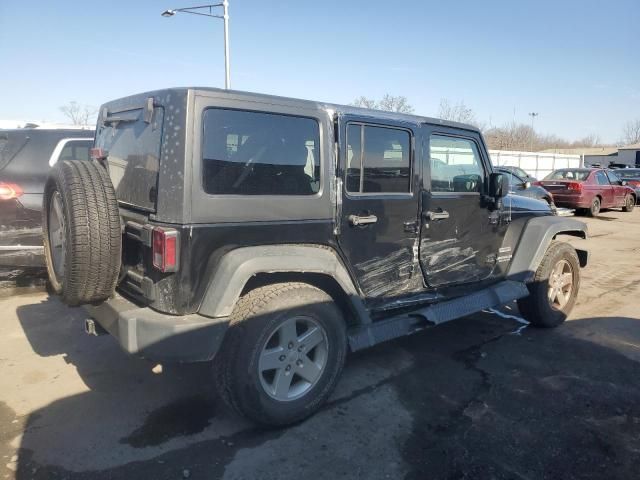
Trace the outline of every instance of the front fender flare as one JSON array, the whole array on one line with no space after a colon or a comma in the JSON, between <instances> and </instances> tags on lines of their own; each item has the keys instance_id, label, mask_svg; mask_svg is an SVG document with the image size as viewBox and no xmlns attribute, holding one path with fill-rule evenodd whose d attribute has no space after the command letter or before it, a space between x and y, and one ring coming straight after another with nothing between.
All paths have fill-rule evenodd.
<instances>
[{"instance_id":1,"label":"front fender flare","mask_svg":"<svg viewBox=\"0 0 640 480\"><path fill-rule=\"evenodd\" d=\"M554 216L535 217L528 221L522 233L506 276L508 280L524 282L531 282L537 269L540 264L549 245L557 235L562 234L574 236L586 239L588 232L587 225L583 222L574 219ZM578 250L578 256L582 267L586 266L588 257L586 250Z\"/></svg>"}]
</instances>

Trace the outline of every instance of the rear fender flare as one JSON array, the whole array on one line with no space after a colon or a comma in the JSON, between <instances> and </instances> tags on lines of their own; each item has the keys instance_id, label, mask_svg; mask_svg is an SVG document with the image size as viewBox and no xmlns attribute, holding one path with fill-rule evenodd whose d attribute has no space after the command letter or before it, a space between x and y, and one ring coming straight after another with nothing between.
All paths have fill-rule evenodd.
<instances>
[{"instance_id":1,"label":"rear fender flare","mask_svg":"<svg viewBox=\"0 0 640 480\"><path fill-rule=\"evenodd\" d=\"M511 263L507 273L507 280L526 282L531 282L537 269L540 264L549 245L558 235L568 235L586 239L588 234L587 225L583 222L574 219L552 216L545 216L531 219L524 228L517 246ZM586 267L588 259L588 251L576 248L581 267Z\"/></svg>"},{"instance_id":2,"label":"rear fender flare","mask_svg":"<svg viewBox=\"0 0 640 480\"><path fill-rule=\"evenodd\" d=\"M350 302L360 321L366 323L368 318L368 314L357 289L347 270L334 250L325 246L302 245L275 245L271 246L257 246L237 248L224 255L213 272L199 310L199 314L211 317L223 317L231 315L235 305L248 281L255 275L263 273L307 273L322 274L332 277L338 284Z\"/></svg>"}]
</instances>

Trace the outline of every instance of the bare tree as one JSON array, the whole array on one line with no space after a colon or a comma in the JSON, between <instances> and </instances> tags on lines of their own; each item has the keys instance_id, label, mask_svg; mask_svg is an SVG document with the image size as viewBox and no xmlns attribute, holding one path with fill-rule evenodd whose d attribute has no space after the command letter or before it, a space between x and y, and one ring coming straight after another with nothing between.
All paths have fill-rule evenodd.
<instances>
[{"instance_id":1,"label":"bare tree","mask_svg":"<svg viewBox=\"0 0 640 480\"><path fill-rule=\"evenodd\" d=\"M466 105L462 100L455 104L446 99L441 99L440 102L437 117L443 119L462 123L475 124L476 122L475 115L472 109Z\"/></svg>"},{"instance_id":2,"label":"bare tree","mask_svg":"<svg viewBox=\"0 0 640 480\"><path fill-rule=\"evenodd\" d=\"M632 144L640 143L640 118L635 120L631 120L626 123L623 128L623 135L622 142L627 145Z\"/></svg>"},{"instance_id":3,"label":"bare tree","mask_svg":"<svg viewBox=\"0 0 640 480\"><path fill-rule=\"evenodd\" d=\"M353 106L364 108L374 109L378 109L378 107L377 103L375 99L368 98L364 96L360 96L355 99L351 104Z\"/></svg>"},{"instance_id":4,"label":"bare tree","mask_svg":"<svg viewBox=\"0 0 640 480\"><path fill-rule=\"evenodd\" d=\"M406 97L402 96L396 96L385 94L378 104L378 108L382 110L403 113L413 113L414 109L409 103Z\"/></svg>"},{"instance_id":5,"label":"bare tree","mask_svg":"<svg viewBox=\"0 0 640 480\"><path fill-rule=\"evenodd\" d=\"M359 107L389 111L403 113L413 113L414 109L409 103L406 97L402 96L394 96L386 93L380 101L362 96L359 97L354 100L351 105Z\"/></svg>"},{"instance_id":6,"label":"bare tree","mask_svg":"<svg viewBox=\"0 0 640 480\"><path fill-rule=\"evenodd\" d=\"M534 131L530 125L513 122L501 127L493 127L484 132L484 136L489 148L493 149L510 150L527 150L539 151L549 149L588 148L599 146L603 146L600 142L599 137L595 134L591 134L581 139L572 142L554 135L543 135Z\"/></svg>"},{"instance_id":7,"label":"bare tree","mask_svg":"<svg viewBox=\"0 0 640 480\"><path fill-rule=\"evenodd\" d=\"M59 107L60 111L68 118L73 125L88 125L95 121L95 116L98 110L96 107L86 105L82 105L75 101L71 101L66 105Z\"/></svg>"}]
</instances>

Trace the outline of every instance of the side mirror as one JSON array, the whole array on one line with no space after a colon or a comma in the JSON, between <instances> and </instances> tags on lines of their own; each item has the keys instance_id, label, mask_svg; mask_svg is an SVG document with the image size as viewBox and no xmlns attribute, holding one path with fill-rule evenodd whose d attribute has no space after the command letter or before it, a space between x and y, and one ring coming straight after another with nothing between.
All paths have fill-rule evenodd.
<instances>
[{"instance_id":1,"label":"side mirror","mask_svg":"<svg viewBox=\"0 0 640 480\"><path fill-rule=\"evenodd\" d=\"M489 179L489 196L497 200L505 196L507 192L505 186L506 182L505 175L501 173L491 173Z\"/></svg>"},{"instance_id":2,"label":"side mirror","mask_svg":"<svg viewBox=\"0 0 640 480\"><path fill-rule=\"evenodd\" d=\"M523 187L525 190L531 188L532 185L530 181L525 181L523 185Z\"/></svg>"},{"instance_id":3,"label":"side mirror","mask_svg":"<svg viewBox=\"0 0 640 480\"><path fill-rule=\"evenodd\" d=\"M627 185L627 181L623 180L621 180L620 183L621 186L625 186Z\"/></svg>"}]
</instances>

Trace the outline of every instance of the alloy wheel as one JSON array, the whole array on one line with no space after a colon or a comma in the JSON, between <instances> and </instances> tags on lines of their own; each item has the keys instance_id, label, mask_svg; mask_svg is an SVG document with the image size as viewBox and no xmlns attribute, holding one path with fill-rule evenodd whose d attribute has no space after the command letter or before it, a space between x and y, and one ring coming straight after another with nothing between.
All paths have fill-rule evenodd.
<instances>
[{"instance_id":1,"label":"alloy wheel","mask_svg":"<svg viewBox=\"0 0 640 480\"><path fill-rule=\"evenodd\" d=\"M48 233L51 255L54 271L59 282L64 278L65 267L66 243L65 220L64 216L62 198L59 192L55 191L52 196L49 207L49 215L48 222L49 224Z\"/></svg>"},{"instance_id":2,"label":"alloy wheel","mask_svg":"<svg viewBox=\"0 0 640 480\"><path fill-rule=\"evenodd\" d=\"M566 260L562 258L554 267L549 277L548 284L548 299L552 307L561 311L569 301L573 293L573 270L571 264Z\"/></svg>"},{"instance_id":3,"label":"alloy wheel","mask_svg":"<svg viewBox=\"0 0 640 480\"><path fill-rule=\"evenodd\" d=\"M258 365L258 370L261 386L268 395L278 401L292 401L300 398L310 391L317 383L321 377L327 363L329 346L325 330L318 322L306 315L290 318L279 324L269 336L260 354Z\"/></svg>"}]
</instances>

